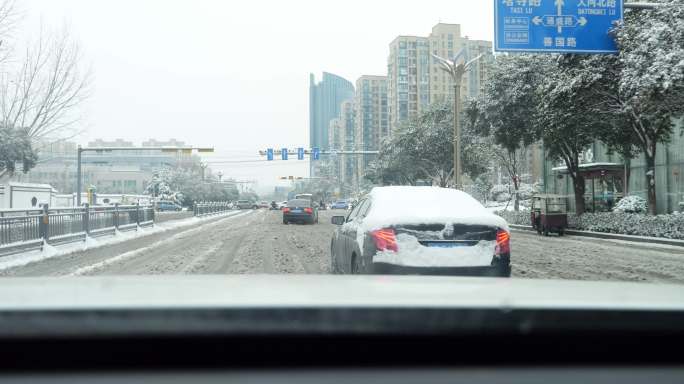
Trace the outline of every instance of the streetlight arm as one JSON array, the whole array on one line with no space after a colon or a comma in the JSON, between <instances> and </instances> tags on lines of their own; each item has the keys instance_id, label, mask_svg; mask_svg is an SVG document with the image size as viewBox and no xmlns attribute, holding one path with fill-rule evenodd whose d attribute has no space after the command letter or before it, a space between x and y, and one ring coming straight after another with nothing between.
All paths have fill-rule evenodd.
<instances>
[{"instance_id":1,"label":"streetlight arm","mask_svg":"<svg viewBox=\"0 0 684 384\"><path fill-rule=\"evenodd\" d=\"M466 71L470 70L470 68L472 65L473 64L482 58L483 55L481 54L479 55L465 64Z\"/></svg>"}]
</instances>

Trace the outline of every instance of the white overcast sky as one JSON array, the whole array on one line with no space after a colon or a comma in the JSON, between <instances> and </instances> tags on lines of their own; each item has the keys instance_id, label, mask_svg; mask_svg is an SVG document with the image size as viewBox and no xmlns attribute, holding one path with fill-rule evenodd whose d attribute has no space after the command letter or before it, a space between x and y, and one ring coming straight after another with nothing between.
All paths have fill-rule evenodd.
<instances>
[{"instance_id":1,"label":"white overcast sky","mask_svg":"<svg viewBox=\"0 0 684 384\"><path fill-rule=\"evenodd\" d=\"M85 61L94 71L93 94L83 109L86 133L77 140L84 143L93 138L122 138L138 142L152 137L160 139L175 138L194 145L213 145L217 150L213 160L235 160L254 159L258 149L308 146L308 76L312 71L319 78L322 70L338 74L353 82L362 74L385 74L389 43L398 35L428 35L433 25L441 21L461 24L463 34L475 39L493 40L493 4L492 0L348 1L300 0L223 1L213 0L19 0L18 6L26 15L21 25L23 34L35 33L41 23L49 27L68 26L83 48ZM259 180L261 185L274 185L279 175L307 176L308 165L289 163L211 165L215 169L235 178Z\"/></svg>"}]
</instances>

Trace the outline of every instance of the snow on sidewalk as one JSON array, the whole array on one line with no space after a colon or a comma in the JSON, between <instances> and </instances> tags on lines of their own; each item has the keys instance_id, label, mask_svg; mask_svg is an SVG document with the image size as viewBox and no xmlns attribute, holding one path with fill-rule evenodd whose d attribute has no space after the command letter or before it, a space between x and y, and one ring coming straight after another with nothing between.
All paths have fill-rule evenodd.
<instances>
[{"instance_id":1,"label":"snow on sidewalk","mask_svg":"<svg viewBox=\"0 0 684 384\"><path fill-rule=\"evenodd\" d=\"M230 211L224 214L198 218L199 217L195 217L156 224L152 227L143 228L139 227L136 231L122 232L117 231L115 235L111 236L95 238L88 237L85 242L77 242L54 246L48 244L41 250L30 251L0 258L0 270L4 270L16 267L24 266L28 264L56 257L67 255L78 252L95 249L109 245L118 244L134 238L138 238L182 228L196 226L211 220L242 216L250 213L253 211Z\"/></svg>"}]
</instances>

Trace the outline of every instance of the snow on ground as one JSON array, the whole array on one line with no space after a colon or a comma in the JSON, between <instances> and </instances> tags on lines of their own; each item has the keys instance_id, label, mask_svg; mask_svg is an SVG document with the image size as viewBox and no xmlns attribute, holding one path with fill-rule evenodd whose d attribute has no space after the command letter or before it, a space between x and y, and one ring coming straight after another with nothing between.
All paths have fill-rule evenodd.
<instances>
[{"instance_id":1,"label":"snow on ground","mask_svg":"<svg viewBox=\"0 0 684 384\"><path fill-rule=\"evenodd\" d=\"M229 211L221 215L211 216L198 218L196 217L174 221L164 222L151 227L144 228L138 227L136 231L131 231L123 232L117 231L114 236L99 237L97 238L87 237L85 242L77 242L54 246L50 245L46 245L42 250L31 251L0 258L0 271L29 264L43 260L71 254L77 252L95 249L106 246L121 243L136 238L147 236L153 234L165 232L170 230L200 225L207 221L222 217L226 218L238 215L243 215L250 212Z\"/></svg>"},{"instance_id":2,"label":"snow on ground","mask_svg":"<svg viewBox=\"0 0 684 384\"><path fill-rule=\"evenodd\" d=\"M92 249L0 271L0 276L62 276L78 272L87 275L234 274L286 274L329 273L331 264L330 253L331 237L335 228L329 221L336 211L322 211L319 225L282 225L282 213L273 211L258 211L244 216L215 221L202 226L202 230L194 231L190 228L132 238L128 241ZM640 281L652 283L673 283L684 284L684 247L645 244L570 236L540 236L533 232L515 231L511 233L512 278L530 278L605 281ZM142 248L146 251L97 265L104 261ZM100 268L81 269L89 266Z\"/></svg>"}]
</instances>

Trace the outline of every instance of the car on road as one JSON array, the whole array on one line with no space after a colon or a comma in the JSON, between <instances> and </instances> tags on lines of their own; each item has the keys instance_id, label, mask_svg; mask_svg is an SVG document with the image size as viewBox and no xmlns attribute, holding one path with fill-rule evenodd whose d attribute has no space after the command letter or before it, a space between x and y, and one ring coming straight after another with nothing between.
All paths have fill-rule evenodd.
<instances>
[{"instance_id":1,"label":"car on road","mask_svg":"<svg viewBox=\"0 0 684 384\"><path fill-rule=\"evenodd\" d=\"M278 202L277 205L279 210L281 210L286 207L287 207L287 201L281 201L283 202Z\"/></svg>"},{"instance_id":2,"label":"car on road","mask_svg":"<svg viewBox=\"0 0 684 384\"><path fill-rule=\"evenodd\" d=\"M373 274L477 275L506 277L510 276L510 232L504 219L488 211L476 200L466 193L453 189L430 187L376 187L358 203L347 216L333 216L332 223L338 226L331 241L332 273Z\"/></svg>"},{"instance_id":3,"label":"car on road","mask_svg":"<svg viewBox=\"0 0 684 384\"><path fill-rule=\"evenodd\" d=\"M255 203L251 201L247 200L238 200L236 204L237 208L237 209L241 210L248 209L258 209L258 205Z\"/></svg>"},{"instance_id":4,"label":"car on road","mask_svg":"<svg viewBox=\"0 0 684 384\"><path fill-rule=\"evenodd\" d=\"M173 202L169 201L158 201L155 205L155 209L160 212L165 212L174 211L178 212L182 211L182 206Z\"/></svg>"},{"instance_id":5,"label":"car on road","mask_svg":"<svg viewBox=\"0 0 684 384\"><path fill-rule=\"evenodd\" d=\"M346 210L349 209L349 204L347 201L343 200L340 200L335 202L331 205L331 209L335 210L338 209Z\"/></svg>"},{"instance_id":6,"label":"car on road","mask_svg":"<svg viewBox=\"0 0 684 384\"><path fill-rule=\"evenodd\" d=\"M288 224L294 222L309 224L313 224L318 223L318 210L309 199L296 199L288 201L287 207L283 208L283 224Z\"/></svg>"},{"instance_id":7,"label":"car on road","mask_svg":"<svg viewBox=\"0 0 684 384\"><path fill-rule=\"evenodd\" d=\"M267 201L261 201L257 204L258 208L268 208L270 207L270 203Z\"/></svg>"}]
</instances>

